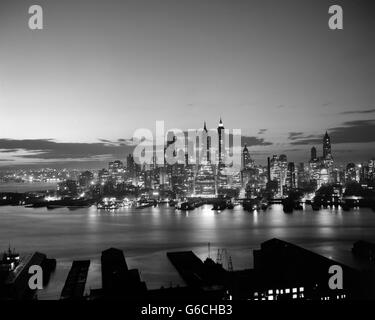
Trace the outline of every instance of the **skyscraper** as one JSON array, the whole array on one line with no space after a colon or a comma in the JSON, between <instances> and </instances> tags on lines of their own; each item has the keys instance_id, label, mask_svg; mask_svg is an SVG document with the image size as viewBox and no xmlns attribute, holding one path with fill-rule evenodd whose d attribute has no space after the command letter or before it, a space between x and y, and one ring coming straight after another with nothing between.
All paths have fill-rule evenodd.
<instances>
[{"instance_id":1,"label":"skyscraper","mask_svg":"<svg viewBox=\"0 0 375 320\"><path fill-rule=\"evenodd\" d=\"M244 169L248 167L250 163L251 159L250 158L250 154L246 144L245 145L245 146L242 152L242 168Z\"/></svg>"},{"instance_id":2,"label":"skyscraper","mask_svg":"<svg viewBox=\"0 0 375 320\"><path fill-rule=\"evenodd\" d=\"M328 136L327 130L326 132L323 139L323 156L324 160L332 160L331 148L331 144L329 134Z\"/></svg>"},{"instance_id":3,"label":"skyscraper","mask_svg":"<svg viewBox=\"0 0 375 320\"><path fill-rule=\"evenodd\" d=\"M287 159L286 155L283 155L283 154L278 157L277 155L273 155L272 159L270 161L270 179L276 181L277 181L278 187L278 195L283 197L284 193L284 192L283 188L286 183L287 173L287 168L288 166Z\"/></svg>"},{"instance_id":4,"label":"skyscraper","mask_svg":"<svg viewBox=\"0 0 375 320\"><path fill-rule=\"evenodd\" d=\"M219 189L224 189L227 187L228 183L228 178L226 173L224 160L225 158L224 134L225 129L221 117L219 123L217 130L218 134L218 156L217 177L217 184Z\"/></svg>"},{"instance_id":5,"label":"skyscraper","mask_svg":"<svg viewBox=\"0 0 375 320\"><path fill-rule=\"evenodd\" d=\"M206 151L206 160L207 162L211 162L210 156L211 138L208 133L208 131L206 125L206 121L204 121L203 136L202 134L203 140L203 150Z\"/></svg>"},{"instance_id":6,"label":"skyscraper","mask_svg":"<svg viewBox=\"0 0 375 320\"><path fill-rule=\"evenodd\" d=\"M224 155L224 138L223 136L224 132L224 128L225 130L221 117L219 123L217 130L218 132L218 158L219 166L223 163Z\"/></svg>"},{"instance_id":7,"label":"skyscraper","mask_svg":"<svg viewBox=\"0 0 375 320\"><path fill-rule=\"evenodd\" d=\"M201 164L195 178L195 196L211 197L215 196L217 192L216 189L216 185L215 176L213 168L211 164L207 162L206 162L202 164Z\"/></svg>"},{"instance_id":8,"label":"skyscraper","mask_svg":"<svg viewBox=\"0 0 375 320\"><path fill-rule=\"evenodd\" d=\"M298 182L298 170L295 169L297 169L295 166L294 162L289 162L288 165L287 169L287 173L286 184L289 189L293 189L297 188Z\"/></svg>"},{"instance_id":9,"label":"skyscraper","mask_svg":"<svg viewBox=\"0 0 375 320\"><path fill-rule=\"evenodd\" d=\"M313 146L311 149L311 161L316 161L317 159L317 151L315 147Z\"/></svg>"}]
</instances>

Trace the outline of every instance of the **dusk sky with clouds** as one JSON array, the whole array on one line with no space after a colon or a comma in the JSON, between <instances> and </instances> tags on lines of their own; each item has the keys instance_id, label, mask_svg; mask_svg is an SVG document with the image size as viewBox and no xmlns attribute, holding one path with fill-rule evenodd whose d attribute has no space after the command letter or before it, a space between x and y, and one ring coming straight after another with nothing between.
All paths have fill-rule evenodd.
<instances>
[{"instance_id":1,"label":"dusk sky with clouds","mask_svg":"<svg viewBox=\"0 0 375 320\"><path fill-rule=\"evenodd\" d=\"M285 153L290 161L308 161L310 148L315 145L321 154L321 142L326 129L331 136L333 157L339 162L365 161L375 156L375 10L374 1L272 0L184 0L38 1L44 11L44 31L28 30L28 8L34 1L2 0L0 4L0 107L1 113L0 140L0 167L20 165L94 166L118 157L123 160L132 149L130 139L137 128L155 129L155 121L164 120L167 128L201 128L205 119L209 128L215 128L221 116L227 129L240 128L255 160L262 163L273 154ZM344 12L344 30L331 31L328 27L328 7L333 4L342 5Z\"/></svg>"}]
</instances>

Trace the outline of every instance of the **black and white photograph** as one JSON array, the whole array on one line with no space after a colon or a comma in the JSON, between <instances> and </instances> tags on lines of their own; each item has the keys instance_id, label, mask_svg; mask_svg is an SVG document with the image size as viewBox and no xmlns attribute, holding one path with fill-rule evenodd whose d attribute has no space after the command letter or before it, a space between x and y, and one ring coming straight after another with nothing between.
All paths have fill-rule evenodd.
<instances>
[{"instance_id":1,"label":"black and white photograph","mask_svg":"<svg viewBox=\"0 0 375 320\"><path fill-rule=\"evenodd\" d=\"M122 305L137 319L234 317L237 305L248 310L253 306L307 304L324 305L375 301L375 1L369 0L0 0L0 309L14 302L33 304L52 301L58 305L73 303L83 307L102 303Z\"/></svg>"}]
</instances>

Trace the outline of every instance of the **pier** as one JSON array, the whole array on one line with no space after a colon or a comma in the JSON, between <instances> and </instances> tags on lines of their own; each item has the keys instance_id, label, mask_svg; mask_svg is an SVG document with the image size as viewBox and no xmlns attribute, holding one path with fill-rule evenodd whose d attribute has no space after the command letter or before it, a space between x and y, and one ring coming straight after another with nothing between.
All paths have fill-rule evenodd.
<instances>
[{"instance_id":1,"label":"pier","mask_svg":"<svg viewBox=\"0 0 375 320\"><path fill-rule=\"evenodd\" d=\"M72 266L70 270L66 281L62 291L60 299L65 300L67 299L78 300L83 298L88 272L90 264L90 260L84 260L80 261L73 261Z\"/></svg>"}]
</instances>

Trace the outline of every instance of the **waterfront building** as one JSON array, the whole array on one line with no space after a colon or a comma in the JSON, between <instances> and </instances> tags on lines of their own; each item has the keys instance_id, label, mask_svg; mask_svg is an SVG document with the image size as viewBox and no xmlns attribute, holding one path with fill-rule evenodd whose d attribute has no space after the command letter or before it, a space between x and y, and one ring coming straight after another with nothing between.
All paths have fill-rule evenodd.
<instances>
[{"instance_id":1,"label":"waterfront building","mask_svg":"<svg viewBox=\"0 0 375 320\"><path fill-rule=\"evenodd\" d=\"M287 158L286 155L282 155L278 156L277 155L273 155L272 159L270 161L270 179L277 182L278 189L277 194L277 196L283 197L284 195L284 187L286 183L287 171L288 166L287 162Z\"/></svg>"},{"instance_id":2,"label":"waterfront building","mask_svg":"<svg viewBox=\"0 0 375 320\"><path fill-rule=\"evenodd\" d=\"M81 173L78 178L78 183L81 188L88 188L92 183L94 179L94 176L92 172L90 171L85 171Z\"/></svg>"},{"instance_id":3,"label":"waterfront building","mask_svg":"<svg viewBox=\"0 0 375 320\"><path fill-rule=\"evenodd\" d=\"M295 166L294 162L290 162L288 163L287 172L286 185L289 190L292 189L296 189L298 186L298 171L296 167Z\"/></svg>"},{"instance_id":4,"label":"waterfront building","mask_svg":"<svg viewBox=\"0 0 375 320\"><path fill-rule=\"evenodd\" d=\"M255 162L251 159L249 150L248 149L246 143L245 145L242 152L242 169L250 168L253 167L254 163Z\"/></svg>"},{"instance_id":5,"label":"waterfront building","mask_svg":"<svg viewBox=\"0 0 375 320\"><path fill-rule=\"evenodd\" d=\"M223 164L224 162L225 153L224 136L224 131L225 129L221 117L219 123L217 130L218 132L218 164L219 166Z\"/></svg>"},{"instance_id":6,"label":"waterfront building","mask_svg":"<svg viewBox=\"0 0 375 320\"><path fill-rule=\"evenodd\" d=\"M208 161L206 161L199 165L199 168L195 178L195 196L208 197L213 197L217 195L217 191L215 175L214 168Z\"/></svg>"}]
</instances>

